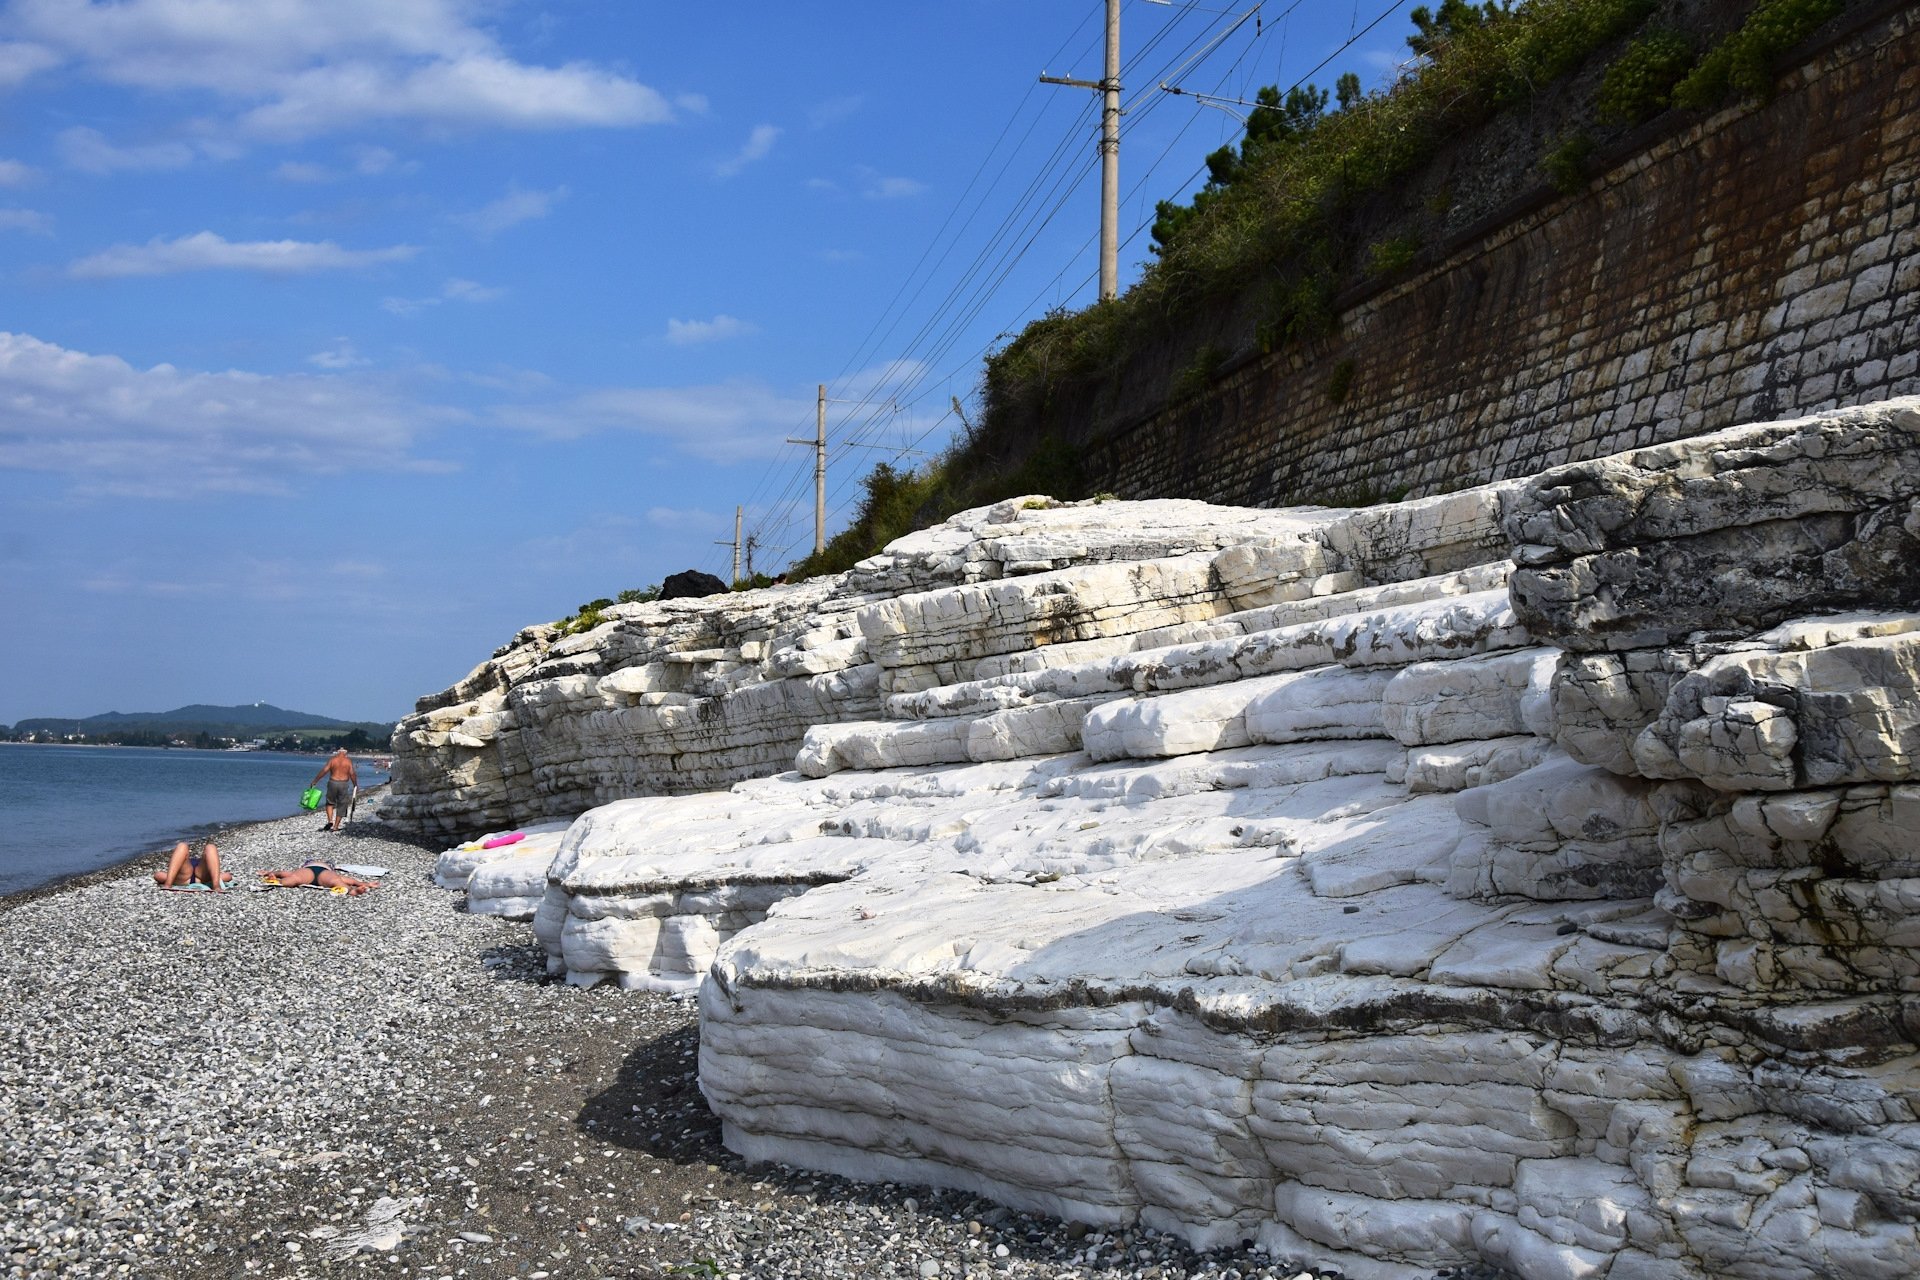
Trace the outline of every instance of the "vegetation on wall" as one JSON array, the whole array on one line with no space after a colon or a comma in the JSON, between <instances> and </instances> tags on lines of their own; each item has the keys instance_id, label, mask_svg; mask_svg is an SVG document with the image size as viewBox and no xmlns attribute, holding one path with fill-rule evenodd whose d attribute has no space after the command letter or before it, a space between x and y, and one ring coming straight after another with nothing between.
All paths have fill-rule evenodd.
<instances>
[{"instance_id":1,"label":"vegetation on wall","mask_svg":"<svg viewBox=\"0 0 1920 1280\"><path fill-rule=\"evenodd\" d=\"M1846 8L1847 0L1762 0L1744 5L1702 5L1685 0L1444 0L1414 10L1407 45L1417 59L1395 84L1372 94L1344 75L1331 94L1311 84L1261 89L1241 140L1207 156L1205 182L1188 202L1160 202L1152 229L1152 255L1137 283L1119 298L1076 311L1050 310L987 358L982 384L983 416L940 460L914 471L876 468L854 521L822 552L794 566L801 576L847 568L891 539L972 505L1030 491L1082 497L1087 483L1075 449L1058 434L1057 417L1080 410L1144 353L1187 344L1184 355L1167 362L1161 393L1172 404L1205 388L1234 356L1201 321L1236 309L1249 318L1244 349L1264 351L1330 334L1342 290L1399 276L1419 264L1423 230L1451 203L1450 184L1470 185L1476 174L1456 175L1420 197L1417 176L1457 139L1507 118L1532 120L1545 96L1557 94L1567 125L1533 141L1534 153L1502 160L1531 166L1532 183L1573 194L1586 184L1603 141L1670 109L1710 111L1734 99L1767 97L1782 58ZM1341 404L1353 385L1350 369L1329 382L1329 400Z\"/></svg>"}]
</instances>

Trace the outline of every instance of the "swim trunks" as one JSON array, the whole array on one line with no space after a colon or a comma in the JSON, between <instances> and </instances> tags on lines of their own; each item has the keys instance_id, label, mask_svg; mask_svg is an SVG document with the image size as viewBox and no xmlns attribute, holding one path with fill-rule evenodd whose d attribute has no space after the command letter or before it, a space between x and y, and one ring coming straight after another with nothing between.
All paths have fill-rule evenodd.
<instances>
[{"instance_id":1,"label":"swim trunks","mask_svg":"<svg viewBox=\"0 0 1920 1280\"><path fill-rule=\"evenodd\" d=\"M328 778L326 789L326 804L337 808L346 806L352 794L352 783L346 778Z\"/></svg>"}]
</instances>

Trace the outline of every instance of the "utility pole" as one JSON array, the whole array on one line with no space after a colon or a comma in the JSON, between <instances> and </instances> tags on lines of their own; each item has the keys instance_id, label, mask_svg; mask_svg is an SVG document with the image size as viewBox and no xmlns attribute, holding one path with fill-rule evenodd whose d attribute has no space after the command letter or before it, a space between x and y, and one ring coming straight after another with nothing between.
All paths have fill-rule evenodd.
<instances>
[{"instance_id":1,"label":"utility pole","mask_svg":"<svg viewBox=\"0 0 1920 1280\"><path fill-rule=\"evenodd\" d=\"M1099 300L1108 301L1117 297L1117 260L1118 248L1120 81L1120 0L1106 0L1106 40L1104 78L1097 82L1064 77L1054 77L1044 72L1039 76L1040 82L1096 90L1103 94L1102 132L1100 146L1102 161L1102 197Z\"/></svg>"},{"instance_id":2,"label":"utility pole","mask_svg":"<svg viewBox=\"0 0 1920 1280\"><path fill-rule=\"evenodd\" d=\"M715 545L730 545L732 549L732 576L729 583L730 586L741 581L741 563L742 541L743 506L737 505L734 536L730 543L725 540L715 540Z\"/></svg>"},{"instance_id":3,"label":"utility pole","mask_svg":"<svg viewBox=\"0 0 1920 1280\"><path fill-rule=\"evenodd\" d=\"M787 438L786 442L792 444L811 444L815 446L815 532L814 553L824 552L826 546L825 531L826 460L826 412L827 398L825 384L818 384L816 416L816 437L812 440Z\"/></svg>"}]
</instances>

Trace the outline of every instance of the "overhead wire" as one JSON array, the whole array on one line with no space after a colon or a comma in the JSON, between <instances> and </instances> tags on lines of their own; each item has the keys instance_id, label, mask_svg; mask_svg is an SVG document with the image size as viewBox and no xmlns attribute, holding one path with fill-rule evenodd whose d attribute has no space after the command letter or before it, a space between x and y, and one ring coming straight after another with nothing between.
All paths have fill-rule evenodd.
<instances>
[{"instance_id":1,"label":"overhead wire","mask_svg":"<svg viewBox=\"0 0 1920 1280\"><path fill-rule=\"evenodd\" d=\"M921 372L895 391L893 399L897 402L904 396L912 396L904 402L911 406L928 392L916 389L931 374L934 363L950 349L953 343L990 299L1044 227L1044 223L1015 251L1003 255L996 273L977 284L967 304L959 306L944 305L933 312L929 324L945 316L947 322L936 342L929 359L921 361ZM1209 39L1209 27L1195 34L1150 77L1150 83L1156 84L1170 75L1181 75L1219 42L1219 35ZM1130 78L1174 28L1170 23L1160 29L1134 56L1123 70L1123 76ZM1141 89L1131 100L1130 111L1142 115L1151 111L1163 96L1155 89ZM848 494L852 481L843 470L834 491L839 496L833 507L834 514L843 513L850 500ZM1061 192L1044 220L1048 223L1074 191L1070 188ZM1236 19L1235 27L1249 14L1227 14ZM947 303L951 304L959 293L958 289L949 292ZM913 443L923 440L928 431L922 431ZM942 380L949 382L953 375L950 371ZM896 460L906 455L896 452ZM1135 188L1139 189L1142 184L1136 180ZM934 424L945 420L943 414ZM901 448L912 450L911 444ZM1031 217L1025 225L1032 226ZM1060 190L1057 180L1054 190Z\"/></svg>"},{"instance_id":2,"label":"overhead wire","mask_svg":"<svg viewBox=\"0 0 1920 1280\"><path fill-rule=\"evenodd\" d=\"M1325 59L1294 82L1291 88L1299 88L1306 84L1310 78L1321 70L1334 58L1357 42L1401 5L1405 0L1396 0L1395 4L1380 14L1366 29L1355 32L1341 47L1336 49ZM1135 182L1136 190L1148 183L1152 176L1199 114L1195 112L1188 122L1162 150L1159 156ZM1069 257L1060 270L1022 310L1021 314L1027 314L1070 268L1073 260L1079 256L1077 252L1073 257ZM1151 224L1151 220L1140 219L1122 242L1122 247L1129 245ZM1072 291L1076 293L1089 285L1097 275L1097 270L1086 273ZM930 427L912 440L908 447L912 447L924 442L925 438L941 419L935 421ZM1204 162L1181 186L1188 186L1206 167ZM1081 243L1079 253L1084 253L1098 233L1097 232ZM1297 0L1282 14L1283 18L1290 15L1301 1ZM1222 87L1227 76L1231 76L1231 68L1215 85L1216 90Z\"/></svg>"},{"instance_id":3,"label":"overhead wire","mask_svg":"<svg viewBox=\"0 0 1920 1280\"><path fill-rule=\"evenodd\" d=\"M919 371L896 389L892 398L897 403L902 397L911 396L905 403L916 404L926 391L915 392L931 373L935 364L950 349L960 334L980 312L1035 241L1074 193L1078 183L1063 186L1062 177L1057 177L1052 189L1057 194L1052 206L1041 218L1037 212L1028 218L1022 228L1035 228L1025 241L1003 253L993 272L976 284L970 297L960 305L953 304L961 289L951 290L944 305L935 309L909 349L915 349L929 327L944 318L946 322L925 359L919 360ZM851 480L844 471L834 489L838 498L832 509L837 515L848 505ZM1165 27L1135 55L1134 69L1156 48L1169 29ZM1175 60L1189 53L1204 36L1204 31L1173 56ZM863 427L872 424L876 415L870 415ZM1037 217L1041 225L1033 227ZM905 454L896 453L896 460Z\"/></svg>"},{"instance_id":4,"label":"overhead wire","mask_svg":"<svg viewBox=\"0 0 1920 1280\"><path fill-rule=\"evenodd\" d=\"M914 370L898 383L879 382L835 423L829 434L830 442L837 433L839 450L865 445L874 432L914 406L939 385L950 386L958 367L936 375L936 366L998 290L1074 192L1086 165L1075 168L1073 183L1065 183L1070 171L1053 168L1065 147L1071 143L1073 132L1083 127L1086 110L1076 113L1072 130L1054 148L1047 162L984 243L954 284L890 365L897 367L912 365ZM906 287L905 281L862 343L858 360L851 357L841 379L863 359L870 359L891 336L960 240L957 235L945 248L885 332L879 331L885 316L892 313ZM1358 7L1356 2L1355 23L1345 41L1293 83L1297 89L1367 35L1405 2L1396 0L1363 28L1357 26ZM1276 25L1282 28L1281 44L1284 49L1286 20L1303 0L1295 0L1271 23L1265 23L1252 44L1241 52L1215 82L1215 90L1224 86L1257 45L1264 41ZM812 471L811 466L794 475L779 506L786 508L760 528L792 527L792 510ZM1198 116L1197 111L1162 149L1159 156L1133 181L1130 196L1145 189L1152 177ZM833 488L837 499L829 508L836 516L844 513L854 499L856 479L843 467ZM907 456L948 418L942 412L906 444L892 450L895 462ZM1170 20L1132 58L1128 77L1178 23ZM1026 314L1059 283L1079 254L1075 253L1019 313ZM1150 113L1162 97L1156 88L1133 98L1136 122ZM936 235L935 244L951 223L994 153L993 148ZM1205 39L1211 23L1162 65L1172 67ZM1202 49L1202 55L1193 57L1173 71L1154 76L1154 82L1187 74L1211 49ZM975 208L987 198L1017 154L1018 147L1006 159ZM1152 222L1145 218L1138 220L1123 242L1130 246ZM1179 187L1186 190L1206 169L1204 160ZM1000 339L995 337L965 362L971 366ZM1097 270L1083 278L1071 293L1077 293L1091 283ZM801 541L796 535L780 547L781 554L792 549ZM1016 109L1015 118L1033 97L1032 87ZM916 273L932 251L932 242L915 265ZM1012 119L995 142L997 148L1012 128ZM1030 208L1029 203L1044 185L1044 196ZM1053 182L1044 183L1048 171L1053 169ZM1021 142L1030 137L1035 125L1030 125ZM1013 241L1007 234L1018 222ZM942 315L947 322L934 329ZM1190 5L1182 8L1206 12ZM1030 231L1022 242L1017 236ZM1090 236L1079 252L1093 241ZM992 251L1001 249L996 259Z\"/></svg>"},{"instance_id":5,"label":"overhead wire","mask_svg":"<svg viewBox=\"0 0 1920 1280\"><path fill-rule=\"evenodd\" d=\"M965 207L967 195L978 182L979 176L991 162L995 151L1005 139L1034 95L1037 81L1017 105L996 142L976 170L975 175L968 188L955 203L941 229L922 254L920 262L924 263L926 258L960 210ZM870 331L868 337L848 360L834 380L834 384L844 384L848 374L855 370L886 342L890 339L900 321L897 316L892 326L881 332L881 326L885 321L886 314L894 309L892 301ZM1062 150L1070 141L1070 134L1056 145L1053 153L1041 167L1040 174L1029 182L1027 190L1014 200L1007 214L1003 216L1002 226L1007 225L1018 216L1018 212L1032 197L1033 191L1050 166L1058 162ZM773 517L776 521L790 520L792 511L806 478L803 473L792 478L781 498L775 501ZM1007 155L993 181L982 193L975 205L976 210L997 189L999 182L1039 122L1038 116L1022 135L1021 140ZM932 276L958 241L957 237L950 241L941 256L923 278L906 305L911 306ZM1068 37L1055 52L1056 59L1086 29L1092 18L1091 11L1073 34ZM896 292L895 302L911 281L914 273L910 272ZM1078 115L1083 116L1092 109L1089 104ZM1074 129L1078 128L1081 122L1077 115ZM761 487L756 489L756 496L764 486L764 475ZM841 423L837 423L836 427L844 423L844 414Z\"/></svg>"}]
</instances>

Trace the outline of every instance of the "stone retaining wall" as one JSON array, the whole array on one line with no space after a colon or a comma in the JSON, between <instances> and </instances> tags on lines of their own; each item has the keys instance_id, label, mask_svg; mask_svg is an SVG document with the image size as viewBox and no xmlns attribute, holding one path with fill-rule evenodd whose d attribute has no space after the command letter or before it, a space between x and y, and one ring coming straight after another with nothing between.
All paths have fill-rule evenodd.
<instances>
[{"instance_id":1,"label":"stone retaining wall","mask_svg":"<svg viewBox=\"0 0 1920 1280\"><path fill-rule=\"evenodd\" d=\"M1097 487L1125 496L1177 496L1256 506L1445 492L1743 423L1920 392L1920 214L1914 183L1920 156L1920 41L1912 7L1902 6L1783 77L1772 103L1726 110L1616 166L1578 194L1548 204L1464 246L1421 275L1349 306L1333 339L1285 349L1234 368L1205 393L1089 440L1087 465ZM1351 380L1338 404L1329 388Z\"/></svg>"}]
</instances>

